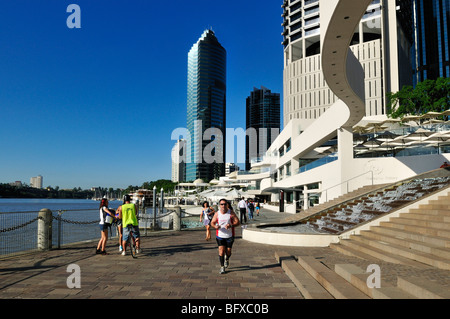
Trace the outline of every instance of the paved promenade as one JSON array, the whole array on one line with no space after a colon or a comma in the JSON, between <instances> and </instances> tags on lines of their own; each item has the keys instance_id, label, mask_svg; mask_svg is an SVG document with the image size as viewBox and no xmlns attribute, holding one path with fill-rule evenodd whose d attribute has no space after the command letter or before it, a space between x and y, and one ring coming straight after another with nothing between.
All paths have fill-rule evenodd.
<instances>
[{"instance_id":1,"label":"paved promenade","mask_svg":"<svg viewBox=\"0 0 450 319\"><path fill-rule=\"evenodd\" d=\"M40 253L34 253L0 260L0 298L48 298L52 299L71 298L251 298L302 298L299 292L277 263L274 254L274 247L245 242L241 237L241 228L237 228L237 235L228 272L223 275L219 274L219 262L217 246L214 232L210 241L205 241L205 230L184 230L180 232L158 232L142 238L142 253L134 260L130 255L124 256L119 253L117 240L108 240L107 255L95 255L96 242L84 243L57 250ZM80 268L81 288L68 289L67 280L72 273L67 271L70 264L77 264ZM266 222L278 220L286 215L267 211L264 216L260 216L257 220Z\"/></svg>"},{"instance_id":2,"label":"paved promenade","mask_svg":"<svg viewBox=\"0 0 450 319\"><path fill-rule=\"evenodd\" d=\"M294 255L311 255L322 260L331 269L335 263L354 263L366 267L370 262L342 255L328 248L279 247L248 242L241 239L241 228L238 228L230 265L226 274L220 275L218 253L214 233L212 234L213 240L206 241L204 229L175 232L158 232L142 238L143 252L134 260L130 255L122 256L118 250L117 240L109 241L107 249L110 255L95 255L96 242L92 242L74 245L60 250L29 254L0 260L0 298L86 299L126 299L130 298L177 299L303 299L302 295L277 262L275 258L275 251L280 250L286 251ZM406 266L382 264L383 280L395 280L397 274L418 271ZM72 273L67 270L70 264L79 265L81 288L68 289L67 280ZM265 210L254 222L272 222L280 220L288 215ZM431 270L419 274L433 280L449 280L448 273Z\"/></svg>"}]
</instances>

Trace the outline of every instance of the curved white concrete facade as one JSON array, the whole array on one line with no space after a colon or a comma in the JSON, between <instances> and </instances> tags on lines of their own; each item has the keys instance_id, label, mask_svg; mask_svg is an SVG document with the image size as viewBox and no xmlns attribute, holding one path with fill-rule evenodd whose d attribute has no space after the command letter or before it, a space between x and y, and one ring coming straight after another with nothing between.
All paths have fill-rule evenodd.
<instances>
[{"instance_id":1,"label":"curved white concrete facade","mask_svg":"<svg viewBox=\"0 0 450 319\"><path fill-rule=\"evenodd\" d=\"M322 70L324 77L330 88L333 92L341 101L337 101L335 105L344 102L350 111L348 119L343 123L336 123L343 127L355 126L365 115L365 102L364 71L360 63L349 48L350 42L353 36L354 32L371 1L371 0L350 1L340 0L328 0L326 6L322 6L320 11L321 17Z\"/></svg>"},{"instance_id":2,"label":"curved white concrete facade","mask_svg":"<svg viewBox=\"0 0 450 319\"><path fill-rule=\"evenodd\" d=\"M353 137L351 127L359 122L365 116L364 71L360 63L349 48L355 29L372 0L361 0L356 2L351 0L328 0L326 6L320 6L321 23L322 65L324 77L332 91L340 98L318 119L314 122L292 142L292 148L289 156L285 156L278 159L277 167L291 166L293 155L297 157L310 151L326 142L335 136L337 131L339 148L339 160L337 174L341 181L347 178L351 170L350 164L353 159ZM257 232L243 229L243 238L249 238L248 234L253 233L251 237L260 236ZM278 150L283 145L278 145L276 140L269 150ZM292 136L292 132L284 133ZM322 235L317 238L326 238Z\"/></svg>"},{"instance_id":3,"label":"curved white concrete facade","mask_svg":"<svg viewBox=\"0 0 450 319\"><path fill-rule=\"evenodd\" d=\"M339 151L339 159L338 180L342 181L351 177L351 168L348 164L353 158L353 142L351 127L360 121L365 115L365 104L364 71L360 63L349 48L350 41L359 22L372 0L365 0L356 2L349 0L330 0L327 4L320 7L321 23L322 63L324 78L331 89L339 99L318 118L302 132L296 132L298 120L291 120L269 149L269 153L278 151L288 136L292 139L290 152L276 158L276 163L271 162L279 171L295 170L300 166L297 159L338 135ZM267 187L285 187L284 182L277 185L267 181L261 184Z\"/></svg>"}]
</instances>

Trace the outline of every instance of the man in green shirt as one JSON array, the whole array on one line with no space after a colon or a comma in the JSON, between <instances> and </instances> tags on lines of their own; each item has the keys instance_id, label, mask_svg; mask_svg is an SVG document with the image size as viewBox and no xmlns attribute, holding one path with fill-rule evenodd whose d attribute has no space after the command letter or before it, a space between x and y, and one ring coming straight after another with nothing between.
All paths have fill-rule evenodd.
<instances>
[{"instance_id":1,"label":"man in green shirt","mask_svg":"<svg viewBox=\"0 0 450 319\"><path fill-rule=\"evenodd\" d=\"M141 252L140 245L140 239L139 226L137 216L138 209L134 203L131 203L131 198L129 195L125 195L124 200L124 204L118 208L119 214L119 218L122 219L123 233L123 243L122 241L123 250L122 255L126 255L126 243L129 237L131 231L135 239L136 245L136 252L139 253Z\"/></svg>"}]
</instances>

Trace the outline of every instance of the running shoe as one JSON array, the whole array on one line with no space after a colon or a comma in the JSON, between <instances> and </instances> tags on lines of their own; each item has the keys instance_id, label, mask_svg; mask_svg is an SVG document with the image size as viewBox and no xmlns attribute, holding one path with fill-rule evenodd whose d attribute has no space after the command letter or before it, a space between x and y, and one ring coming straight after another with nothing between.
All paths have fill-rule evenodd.
<instances>
[{"instance_id":1,"label":"running shoe","mask_svg":"<svg viewBox=\"0 0 450 319\"><path fill-rule=\"evenodd\" d=\"M220 274L224 274L225 272L225 267L221 267L220 270Z\"/></svg>"}]
</instances>

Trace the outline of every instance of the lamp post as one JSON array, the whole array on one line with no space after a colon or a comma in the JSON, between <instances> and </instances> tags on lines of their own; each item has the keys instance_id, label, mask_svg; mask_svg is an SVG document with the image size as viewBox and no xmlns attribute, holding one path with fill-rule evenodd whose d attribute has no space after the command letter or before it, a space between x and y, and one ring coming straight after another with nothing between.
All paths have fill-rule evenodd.
<instances>
[{"instance_id":1,"label":"lamp post","mask_svg":"<svg viewBox=\"0 0 450 319\"><path fill-rule=\"evenodd\" d=\"M156 199L157 201L156 196L156 186L154 186L153 189L153 230L157 229L156 228Z\"/></svg>"}]
</instances>

